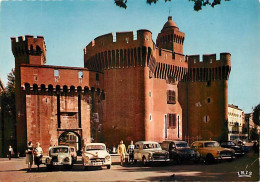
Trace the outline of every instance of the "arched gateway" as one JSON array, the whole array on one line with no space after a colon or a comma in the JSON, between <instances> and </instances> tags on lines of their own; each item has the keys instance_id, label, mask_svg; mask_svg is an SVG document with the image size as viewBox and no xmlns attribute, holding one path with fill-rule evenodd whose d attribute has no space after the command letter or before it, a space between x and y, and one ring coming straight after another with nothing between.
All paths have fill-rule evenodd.
<instances>
[{"instance_id":1,"label":"arched gateway","mask_svg":"<svg viewBox=\"0 0 260 182\"><path fill-rule=\"evenodd\" d=\"M81 140L80 136L76 133L70 131L68 132L66 131L64 132L59 136L58 141L58 145L64 145L71 146L75 147L78 152L81 148Z\"/></svg>"}]
</instances>

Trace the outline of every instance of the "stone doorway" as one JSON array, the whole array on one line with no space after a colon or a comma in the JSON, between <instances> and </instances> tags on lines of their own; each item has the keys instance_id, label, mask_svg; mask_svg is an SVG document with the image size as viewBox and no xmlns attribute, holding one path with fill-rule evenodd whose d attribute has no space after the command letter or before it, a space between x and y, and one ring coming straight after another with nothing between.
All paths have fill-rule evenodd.
<instances>
[{"instance_id":1,"label":"stone doorway","mask_svg":"<svg viewBox=\"0 0 260 182\"><path fill-rule=\"evenodd\" d=\"M81 148L81 141L80 136L76 133L70 131L68 132L66 131L62 133L59 137L58 141L58 145L64 145L71 146L75 147L76 151L79 151Z\"/></svg>"}]
</instances>

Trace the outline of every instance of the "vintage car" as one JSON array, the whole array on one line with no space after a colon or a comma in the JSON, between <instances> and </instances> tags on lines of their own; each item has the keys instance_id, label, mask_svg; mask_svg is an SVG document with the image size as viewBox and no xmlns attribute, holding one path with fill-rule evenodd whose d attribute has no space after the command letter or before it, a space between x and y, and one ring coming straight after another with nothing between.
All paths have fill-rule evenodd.
<instances>
[{"instance_id":1,"label":"vintage car","mask_svg":"<svg viewBox=\"0 0 260 182\"><path fill-rule=\"evenodd\" d=\"M190 148L187 142L185 141L179 141L167 140L162 142L161 146L163 150L169 151L169 156L171 160L176 162L179 163L180 163L185 160L195 160L196 158L196 154L194 150Z\"/></svg>"},{"instance_id":2,"label":"vintage car","mask_svg":"<svg viewBox=\"0 0 260 182\"><path fill-rule=\"evenodd\" d=\"M111 167L112 162L110 154L108 153L106 149L106 145L103 143L89 143L85 145L82 150L82 163L86 170L90 167L93 166L106 166L109 170Z\"/></svg>"},{"instance_id":3,"label":"vintage car","mask_svg":"<svg viewBox=\"0 0 260 182\"><path fill-rule=\"evenodd\" d=\"M140 141L135 143L134 156L135 163L137 161L141 161L144 166L151 162L165 162L170 161L169 156L169 152L162 150L162 149L159 143L151 141Z\"/></svg>"},{"instance_id":4,"label":"vintage car","mask_svg":"<svg viewBox=\"0 0 260 182\"><path fill-rule=\"evenodd\" d=\"M230 148L234 150L235 151L235 155L238 156L244 155L245 154L244 147L240 145L236 145L234 142L230 141L220 141L220 146L226 148Z\"/></svg>"},{"instance_id":5,"label":"vintage car","mask_svg":"<svg viewBox=\"0 0 260 182\"><path fill-rule=\"evenodd\" d=\"M221 160L226 159L230 161L232 161L235 157L235 151L232 149L224 148L220 147L219 143L216 141L197 141L192 143L191 148L194 149L197 155L198 156L199 156L198 160L202 159L206 164L208 164L212 163L216 160Z\"/></svg>"},{"instance_id":6,"label":"vintage car","mask_svg":"<svg viewBox=\"0 0 260 182\"><path fill-rule=\"evenodd\" d=\"M72 146L69 146L69 147L71 154L73 162L74 164L77 160L77 155L76 148Z\"/></svg>"},{"instance_id":7,"label":"vintage car","mask_svg":"<svg viewBox=\"0 0 260 182\"><path fill-rule=\"evenodd\" d=\"M49 149L49 155L50 156L46 157L45 162L47 169L51 170L53 166L60 165L62 165L68 168L71 168L73 164L72 159L71 152L68 146L55 146L50 148Z\"/></svg>"}]
</instances>

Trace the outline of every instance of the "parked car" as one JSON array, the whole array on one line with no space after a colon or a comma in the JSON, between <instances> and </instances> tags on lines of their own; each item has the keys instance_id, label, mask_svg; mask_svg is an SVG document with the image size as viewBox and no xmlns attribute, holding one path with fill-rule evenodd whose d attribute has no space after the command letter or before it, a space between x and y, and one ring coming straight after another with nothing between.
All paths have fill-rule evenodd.
<instances>
[{"instance_id":1,"label":"parked car","mask_svg":"<svg viewBox=\"0 0 260 182\"><path fill-rule=\"evenodd\" d=\"M93 166L106 166L109 170L111 167L112 162L110 154L108 153L106 149L106 145L103 143L88 143L83 147L82 154L82 163L86 170L90 167Z\"/></svg>"},{"instance_id":2,"label":"parked car","mask_svg":"<svg viewBox=\"0 0 260 182\"><path fill-rule=\"evenodd\" d=\"M180 163L185 160L195 160L196 158L196 154L194 150L190 148L187 142L185 141L179 141L165 140L167 141L163 141L161 145L162 149L163 149L169 152L169 156L172 161L177 161L175 162Z\"/></svg>"},{"instance_id":3,"label":"parked car","mask_svg":"<svg viewBox=\"0 0 260 182\"><path fill-rule=\"evenodd\" d=\"M241 146L243 148L244 152L247 152L245 153L249 152L249 148L246 146L245 145L246 142L238 139L232 141L238 146Z\"/></svg>"},{"instance_id":4,"label":"parked car","mask_svg":"<svg viewBox=\"0 0 260 182\"><path fill-rule=\"evenodd\" d=\"M53 166L62 165L68 168L71 168L73 164L73 160L71 154L71 152L68 146L54 146L56 147L51 147L49 150L49 155L50 156L46 157L45 162L47 169L51 170Z\"/></svg>"},{"instance_id":5,"label":"parked car","mask_svg":"<svg viewBox=\"0 0 260 182\"><path fill-rule=\"evenodd\" d=\"M240 146L235 144L234 142L230 141L220 141L220 143L221 147L228 148L230 148L234 150L235 151L235 155L238 156L244 155L245 154L244 149L244 147L240 145Z\"/></svg>"},{"instance_id":6,"label":"parked car","mask_svg":"<svg viewBox=\"0 0 260 182\"><path fill-rule=\"evenodd\" d=\"M235 157L235 151L232 149L224 148L220 147L219 143L216 141L197 141L192 143L191 148L195 150L195 151L199 157L198 159L200 159L204 160L206 164L212 163L216 160L223 160L228 159L226 160L232 161Z\"/></svg>"},{"instance_id":7,"label":"parked car","mask_svg":"<svg viewBox=\"0 0 260 182\"><path fill-rule=\"evenodd\" d=\"M73 162L74 164L77 160L77 155L76 148L72 146L69 146L69 147L71 154Z\"/></svg>"},{"instance_id":8,"label":"parked car","mask_svg":"<svg viewBox=\"0 0 260 182\"><path fill-rule=\"evenodd\" d=\"M141 161L144 166L151 162L165 162L170 161L169 156L169 152L165 150L162 150L162 149L159 143L151 141L140 141L135 143L134 156L135 163L137 161Z\"/></svg>"}]
</instances>

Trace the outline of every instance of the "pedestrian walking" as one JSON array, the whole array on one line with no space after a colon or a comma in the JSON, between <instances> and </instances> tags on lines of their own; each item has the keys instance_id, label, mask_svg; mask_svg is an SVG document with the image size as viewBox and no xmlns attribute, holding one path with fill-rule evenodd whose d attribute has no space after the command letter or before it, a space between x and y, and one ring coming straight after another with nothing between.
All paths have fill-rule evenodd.
<instances>
[{"instance_id":1,"label":"pedestrian walking","mask_svg":"<svg viewBox=\"0 0 260 182\"><path fill-rule=\"evenodd\" d=\"M133 163L134 161L134 145L132 140L129 146L128 144L127 152L129 155L129 162Z\"/></svg>"},{"instance_id":2,"label":"pedestrian walking","mask_svg":"<svg viewBox=\"0 0 260 182\"><path fill-rule=\"evenodd\" d=\"M34 150L34 161L36 166L37 164L37 168L39 172L39 167L42 162L43 151L41 147L40 148L40 143L38 142L37 141L36 146Z\"/></svg>"},{"instance_id":3,"label":"pedestrian walking","mask_svg":"<svg viewBox=\"0 0 260 182\"><path fill-rule=\"evenodd\" d=\"M8 151L8 157L10 161L13 154L13 149L10 145Z\"/></svg>"},{"instance_id":4,"label":"pedestrian walking","mask_svg":"<svg viewBox=\"0 0 260 182\"><path fill-rule=\"evenodd\" d=\"M125 160L125 156L127 152L126 153L126 148L124 144L123 145L123 140L121 140L119 146L118 144L117 152L120 156L120 164L122 167Z\"/></svg>"},{"instance_id":5,"label":"pedestrian walking","mask_svg":"<svg viewBox=\"0 0 260 182\"><path fill-rule=\"evenodd\" d=\"M27 146L27 150L25 151L26 155L26 164L28 164L28 171L31 171L31 169L33 162L33 145L31 141L29 141Z\"/></svg>"}]
</instances>

